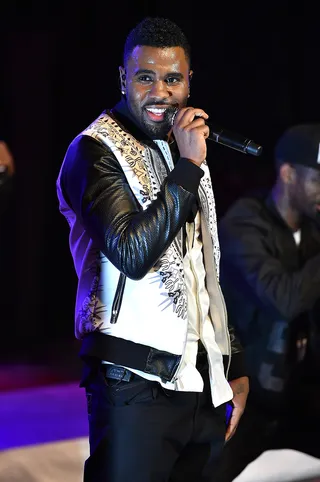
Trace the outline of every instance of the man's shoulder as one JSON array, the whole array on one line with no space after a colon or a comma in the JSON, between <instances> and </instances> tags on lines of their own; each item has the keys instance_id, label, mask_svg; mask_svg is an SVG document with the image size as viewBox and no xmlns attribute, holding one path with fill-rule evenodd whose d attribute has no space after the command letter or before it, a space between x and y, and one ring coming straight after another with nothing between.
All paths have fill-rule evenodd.
<instances>
[{"instance_id":1,"label":"man's shoulder","mask_svg":"<svg viewBox=\"0 0 320 482\"><path fill-rule=\"evenodd\" d=\"M75 137L70 143L67 148L65 155L64 162L73 162L73 160L77 160L81 159L89 161L92 155L95 157L95 155L105 155L110 152L110 149L103 143L98 139L92 136L88 132L83 131Z\"/></svg>"},{"instance_id":2,"label":"man's shoulder","mask_svg":"<svg viewBox=\"0 0 320 482\"><path fill-rule=\"evenodd\" d=\"M87 133L85 132L81 132L81 133L75 136L70 143L68 147L67 152L74 149L84 149L88 146L92 144L100 144L98 145L102 144L93 137Z\"/></svg>"},{"instance_id":3,"label":"man's shoulder","mask_svg":"<svg viewBox=\"0 0 320 482\"><path fill-rule=\"evenodd\" d=\"M228 209L218 222L218 226L219 238L223 246L229 243L227 242L232 242L236 239L247 245L251 243L254 238L269 238L274 231L275 223L274 217L268 206L267 197L251 195L246 195L237 199Z\"/></svg>"},{"instance_id":4,"label":"man's shoulder","mask_svg":"<svg viewBox=\"0 0 320 482\"><path fill-rule=\"evenodd\" d=\"M222 217L220 223L224 223L236 219L240 221L250 218L253 219L265 219L265 214L267 210L266 203L266 198L263 196L247 195L239 198L231 204L225 213Z\"/></svg>"},{"instance_id":5,"label":"man's shoulder","mask_svg":"<svg viewBox=\"0 0 320 482\"><path fill-rule=\"evenodd\" d=\"M218 223L218 231L221 249L224 254L224 260L229 254L233 257L235 253L242 254L244 249L247 252L252 250L254 243L257 247L260 242L269 242L274 232L274 224L271 213L269 211L263 198L252 196L244 196L239 198L232 204Z\"/></svg>"},{"instance_id":6,"label":"man's shoulder","mask_svg":"<svg viewBox=\"0 0 320 482\"><path fill-rule=\"evenodd\" d=\"M92 144L96 143L101 145L101 144L94 134L95 131L108 116L108 111L106 110L101 113L94 119L88 124L84 126L84 128L74 136L69 145L67 151L71 148L78 148L85 147Z\"/></svg>"}]
</instances>

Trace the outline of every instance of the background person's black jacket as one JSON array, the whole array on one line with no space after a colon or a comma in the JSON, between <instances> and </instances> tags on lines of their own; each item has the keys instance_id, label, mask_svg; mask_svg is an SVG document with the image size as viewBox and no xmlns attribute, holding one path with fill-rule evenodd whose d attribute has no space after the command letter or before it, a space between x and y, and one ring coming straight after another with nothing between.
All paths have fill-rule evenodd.
<instances>
[{"instance_id":1,"label":"background person's black jacket","mask_svg":"<svg viewBox=\"0 0 320 482\"><path fill-rule=\"evenodd\" d=\"M250 379L250 392L248 401L252 401L269 410L277 411L282 407L287 408L289 394L291 404L308 395L305 389L301 389L301 379L306 387L315 387L319 369L315 358L319 350L318 338L319 311L317 307L320 296L320 228L311 220L305 218L301 230L301 244L297 246L292 233L279 214L270 196L257 195L237 200L222 218L218 226L221 251L221 285L226 301L230 323L235 327L236 333L245 351L246 366ZM310 361L309 346L303 362L299 362L299 351L297 347L297 339L311 336L315 357Z\"/></svg>"}]
</instances>

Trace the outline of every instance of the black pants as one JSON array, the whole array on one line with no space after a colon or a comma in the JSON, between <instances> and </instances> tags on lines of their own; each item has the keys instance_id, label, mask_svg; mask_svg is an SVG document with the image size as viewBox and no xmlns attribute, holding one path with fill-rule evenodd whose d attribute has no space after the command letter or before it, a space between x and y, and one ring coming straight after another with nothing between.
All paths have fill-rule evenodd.
<instances>
[{"instance_id":1,"label":"black pants","mask_svg":"<svg viewBox=\"0 0 320 482\"><path fill-rule=\"evenodd\" d=\"M290 449L299 451L315 457L320 457L320 443L319 445L320 421L316 411L308 412L303 406L299 409L293 405L293 401L288 407L286 411L280 415L276 416L249 402L247 405L236 432L232 439L226 444L219 462L215 482L231 482L244 470L247 465L255 460L265 451L269 450Z\"/></svg>"},{"instance_id":2,"label":"black pants","mask_svg":"<svg viewBox=\"0 0 320 482\"><path fill-rule=\"evenodd\" d=\"M254 460L265 451L269 449L276 430L276 420L271 416L265 415L261 410L257 410L247 404L246 408L241 418L235 434L225 445L222 455L219 461L218 468L214 482L232 482L244 469L248 464Z\"/></svg>"},{"instance_id":3,"label":"black pants","mask_svg":"<svg viewBox=\"0 0 320 482\"><path fill-rule=\"evenodd\" d=\"M89 426L90 456L85 463L84 482L208 482L213 481L214 468L223 448L226 428L225 418L226 404L214 408L211 401L208 372L207 367L201 371L205 382L205 391L200 393L165 391L158 383L148 381L136 376L129 382L106 379L101 370L97 370L88 377L86 384L86 391L88 404Z\"/></svg>"}]
</instances>

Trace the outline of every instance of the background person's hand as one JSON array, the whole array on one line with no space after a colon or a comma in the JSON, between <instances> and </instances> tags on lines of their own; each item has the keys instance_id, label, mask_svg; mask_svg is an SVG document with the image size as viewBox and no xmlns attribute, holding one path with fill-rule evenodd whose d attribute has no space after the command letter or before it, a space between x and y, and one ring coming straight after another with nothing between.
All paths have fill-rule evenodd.
<instances>
[{"instance_id":1,"label":"background person's hand","mask_svg":"<svg viewBox=\"0 0 320 482\"><path fill-rule=\"evenodd\" d=\"M14 175L13 174L15 170L15 166L13 156L8 146L4 141L0 141L0 173L4 171L3 170L7 169L8 173L9 176Z\"/></svg>"}]
</instances>

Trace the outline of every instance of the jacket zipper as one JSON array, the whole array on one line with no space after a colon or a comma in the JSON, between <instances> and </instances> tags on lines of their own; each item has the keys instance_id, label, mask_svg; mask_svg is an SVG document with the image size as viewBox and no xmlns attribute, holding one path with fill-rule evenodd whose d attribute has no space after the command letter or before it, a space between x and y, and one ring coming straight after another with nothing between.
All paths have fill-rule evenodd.
<instances>
[{"instance_id":1,"label":"jacket zipper","mask_svg":"<svg viewBox=\"0 0 320 482\"><path fill-rule=\"evenodd\" d=\"M228 343L229 353L229 358L227 367L226 372L226 378L228 377L231 361L231 343L230 336L228 328L228 318L226 306L224 298L219 281L217 279L217 282L221 296L222 303L224 311L225 317L225 329Z\"/></svg>"},{"instance_id":2,"label":"jacket zipper","mask_svg":"<svg viewBox=\"0 0 320 482\"><path fill-rule=\"evenodd\" d=\"M117 321L123 297L124 290L126 281L126 276L122 273L120 273L120 274L112 306L110 323L114 325Z\"/></svg>"},{"instance_id":3,"label":"jacket zipper","mask_svg":"<svg viewBox=\"0 0 320 482\"><path fill-rule=\"evenodd\" d=\"M231 346L230 335L228 329L228 318L226 306L223 294L221 288L221 287L216 275L216 280L219 291L221 297L224 314L225 321L224 325L229 352L228 362L226 370L226 379L229 373L231 362ZM179 371L181 367L183 358L184 350L180 361L180 362L174 376L173 375L172 381L177 381ZM190 264L192 272L195 278L198 288L198 282L194 268L191 258L190 257L191 262ZM201 310L199 300L199 294L197 289L197 295L196 297L198 309L200 314ZM187 334L188 325L187 323L186 337L185 335L184 349L185 350ZM195 236L195 230L194 233Z\"/></svg>"}]
</instances>

